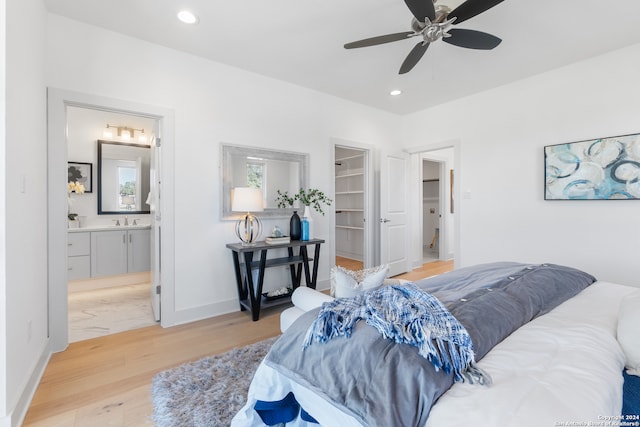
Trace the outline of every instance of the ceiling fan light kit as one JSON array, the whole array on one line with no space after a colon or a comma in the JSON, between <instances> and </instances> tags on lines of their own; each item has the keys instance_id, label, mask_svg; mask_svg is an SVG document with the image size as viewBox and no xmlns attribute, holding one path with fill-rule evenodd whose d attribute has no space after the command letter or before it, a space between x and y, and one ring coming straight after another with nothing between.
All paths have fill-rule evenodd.
<instances>
[{"instance_id":1,"label":"ceiling fan light kit","mask_svg":"<svg viewBox=\"0 0 640 427\"><path fill-rule=\"evenodd\" d=\"M422 41L418 42L410 52L400 67L399 74L404 74L412 70L425 53L430 44L439 40L456 46L473 49L488 50L495 48L500 44L501 39L488 33L474 30L454 28L449 27L465 21L489 9L502 2L504 0L468 0L453 10L443 5L435 5L433 0L405 0L405 3L413 15L411 22L412 31L397 33L373 37L345 44L344 48L348 49L372 46L406 39L417 36L422 36Z\"/></svg>"}]
</instances>

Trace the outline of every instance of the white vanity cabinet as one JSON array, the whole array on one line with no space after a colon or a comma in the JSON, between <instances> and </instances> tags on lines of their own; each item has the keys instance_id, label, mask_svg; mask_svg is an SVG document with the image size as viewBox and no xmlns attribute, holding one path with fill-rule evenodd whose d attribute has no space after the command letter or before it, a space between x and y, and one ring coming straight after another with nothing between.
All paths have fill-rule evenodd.
<instances>
[{"instance_id":1,"label":"white vanity cabinet","mask_svg":"<svg viewBox=\"0 0 640 427\"><path fill-rule=\"evenodd\" d=\"M91 233L91 265L92 277L98 277L127 274L127 230L110 230L108 231L97 231Z\"/></svg>"},{"instance_id":2,"label":"white vanity cabinet","mask_svg":"<svg viewBox=\"0 0 640 427\"><path fill-rule=\"evenodd\" d=\"M118 230L98 231L91 232L91 277L99 277L147 271L150 269L150 229L145 229Z\"/></svg>"},{"instance_id":3,"label":"white vanity cabinet","mask_svg":"<svg viewBox=\"0 0 640 427\"><path fill-rule=\"evenodd\" d=\"M135 230L127 230L127 272L132 273L148 271L150 270L151 253L150 234L150 229L137 229Z\"/></svg>"},{"instance_id":4,"label":"white vanity cabinet","mask_svg":"<svg viewBox=\"0 0 640 427\"><path fill-rule=\"evenodd\" d=\"M90 232L80 232L76 233L68 233L68 280L77 280L86 279L91 277L91 266L90 253L91 249L90 240Z\"/></svg>"},{"instance_id":5,"label":"white vanity cabinet","mask_svg":"<svg viewBox=\"0 0 640 427\"><path fill-rule=\"evenodd\" d=\"M68 280L71 281L119 275L125 274L146 272L150 270L151 245L150 238L150 227L138 226L134 228L99 228L80 231L73 230L68 232Z\"/></svg>"}]
</instances>

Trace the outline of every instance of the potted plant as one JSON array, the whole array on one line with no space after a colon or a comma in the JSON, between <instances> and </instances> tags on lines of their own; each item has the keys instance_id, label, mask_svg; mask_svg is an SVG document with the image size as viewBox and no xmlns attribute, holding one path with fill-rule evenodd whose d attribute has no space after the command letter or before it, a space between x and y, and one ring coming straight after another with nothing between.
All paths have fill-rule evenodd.
<instances>
[{"instance_id":1,"label":"potted plant","mask_svg":"<svg viewBox=\"0 0 640 427\"><path fill-rule=\"evenodd\" d=\"M333 200L326 196L325 193L317 189L306 189L301 188L297 193L290 196L287 191L282 192L277 189L276 203L279 208L287 208L292 207L296 201L300 201L305 207L306 212L306 208L313 207L314 210L324 216L325 214L322 206L323 204L330 206Z\"/></svg>"},{"instance_id":2,"label":"potted plant","mask_svg":"<svg viewBox=\"0 0 640 427\"><path fill-rule=\"evenodd\" d=\"M312 225L312 221L310 207L312 207L315 211L324 215L323 205L331 205L332 201L325 193L317 189L306 189L301 188L297 193L290 196L287 191L282 192L277 189L276 203L279 208L285 208L292 207L297 200L305 207L303 218L305 218L309 226L309 232L307 237L311 237L312 233L311 229ZM292 240L299 240L301 235L301 221L295 210L290 221L290 234Z\"/></svg>"},{"instance_id":3,"label":"potted plant","mask_svg":"<svg viewBox=\"0 0 640 427\"><path fill-rule=\"evenodd\" d=\"M310 216L307 211L309 207L313 207L314 210L324 216L325 214L322 208L323 203L330 207L332 199L328 198L325 193L317 189L309 189L305 190L301 188L298 193L294 195L295 199L300 201L305 207L305 216Z\"/></svg>"},{"instance_id":4,"label":"potted plant","mask_svg":"<svg viewBox=\"0 0 640 427\"><path fill-rule=\"evenodd\" d=\"M278 190L277 191L276 201L278 208L288 208L292 207L295 201L295 194L294 196L290 196L288 195L288 191L280 192L282 191Z\"/></svg>"}]
</instances>

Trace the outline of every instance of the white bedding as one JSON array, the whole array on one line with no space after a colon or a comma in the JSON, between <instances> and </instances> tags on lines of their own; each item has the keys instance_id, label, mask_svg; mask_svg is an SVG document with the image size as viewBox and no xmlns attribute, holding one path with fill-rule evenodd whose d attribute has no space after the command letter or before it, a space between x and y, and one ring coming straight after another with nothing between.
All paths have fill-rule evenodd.
<instances>
[{"instance_id":1,"label":"white bedding","mask_svg":"<svg viewBox=\"0 0 640 427\"><path fill-rule=\"evenodd\" d=\"M615 335L619 305L625 296L637 292L637 288L597 281L575 297L517 330L494 348L478 363L479 367L490 373L494 382L490 388L458 382L433 405L426 427L482 426L487 427L532 427L574 425L602 425L620 414L622 406L622 371L625 359ZM304 409L324 426L348 427L361 425L352 417L334 407L318 395L263 364L258 368L249 391L248 402L233 420L232 426L264 426L253 408L256 400L274 401L282 398L291 391ZM301 420L291 426L313 426Z\"/></svg>"}]
</instances>

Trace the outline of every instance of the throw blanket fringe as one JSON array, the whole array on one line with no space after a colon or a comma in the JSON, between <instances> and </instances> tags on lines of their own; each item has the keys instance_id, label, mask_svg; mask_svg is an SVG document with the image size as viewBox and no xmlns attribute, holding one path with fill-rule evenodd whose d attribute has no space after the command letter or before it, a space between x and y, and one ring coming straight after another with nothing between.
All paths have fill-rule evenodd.
<instances>
[{"instance_id":1,"label":"throw blanket fringe","mask_svg":"<svg viewBox=\"0 0 640 427\"><path fill-rule=\"evenodd\" d=\"M304 349L314 343L324 343L338 336L350 337L357 322L362 320L375 329L386 339L390 339L397 343L412 345L418 349L419 354L431 363L437 371L442 369L447 373L453 373L455 381L462 381L466 379L471 383L490 385L491 381L490 376L475 366L473 344L467 331L451 314L437 298L421 290L413 282L403 285L386 286L373 291L365 292L353 298L342 298L323 304L318 316L306 333L303 344Z\"/></svg>"}]
</instances>

